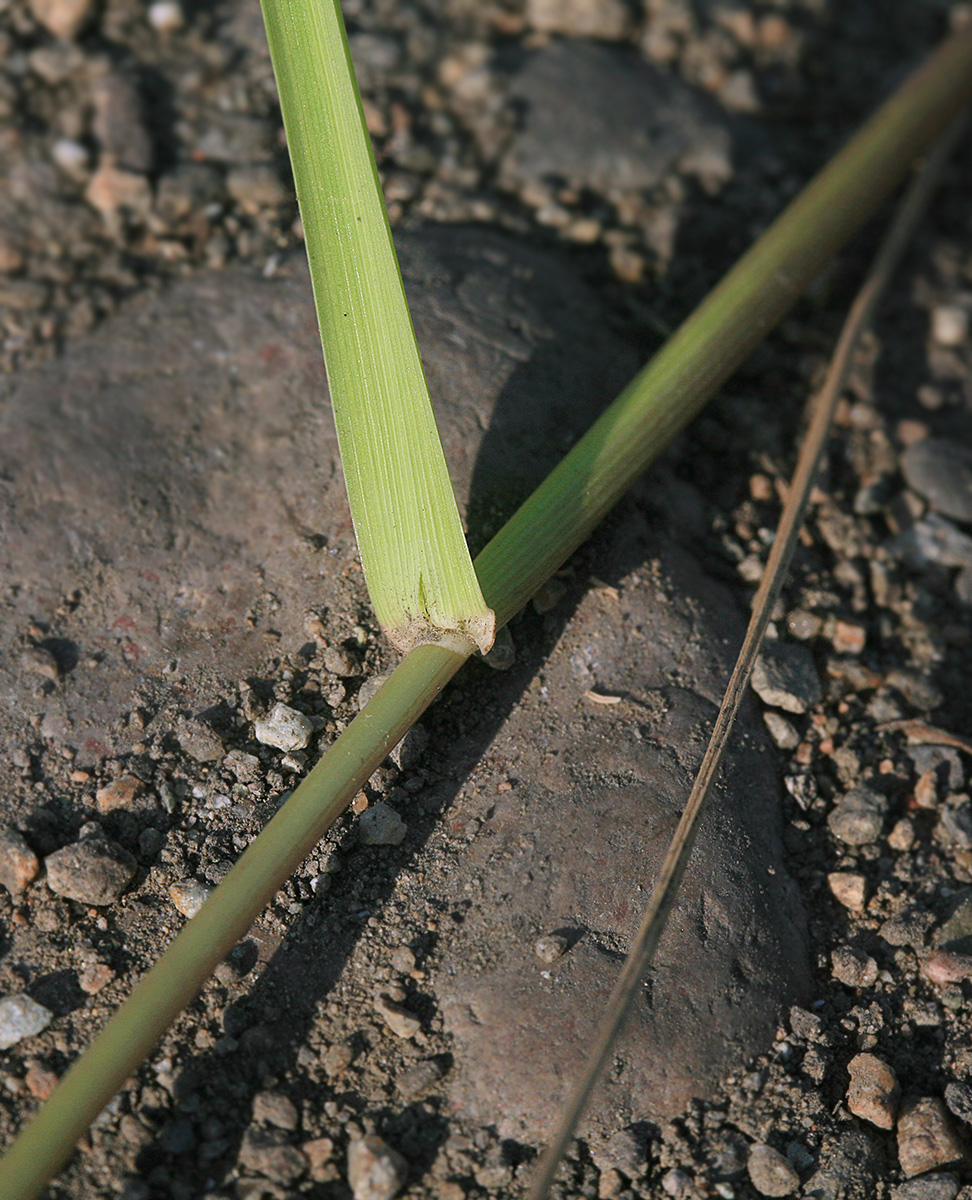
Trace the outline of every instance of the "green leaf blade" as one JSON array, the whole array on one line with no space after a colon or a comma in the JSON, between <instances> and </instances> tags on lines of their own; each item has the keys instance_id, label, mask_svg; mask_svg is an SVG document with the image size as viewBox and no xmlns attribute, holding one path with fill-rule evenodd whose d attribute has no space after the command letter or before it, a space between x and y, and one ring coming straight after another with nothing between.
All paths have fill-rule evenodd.
<instances>
[{"instance_id":1,"label":"green leaf blade","mask_svg":"<svg viewBox=\"0 0 972 1200\"><path fill-rule=\"evenodd\" d=\"M495 633L495 619L484 599L469 555L427 389L337 0L263 0L263 9L295 175L328 378L353 521L364 572L376 614L391 641L403 651L426 642L488 650Z\"/></svg>"}]
</instances>

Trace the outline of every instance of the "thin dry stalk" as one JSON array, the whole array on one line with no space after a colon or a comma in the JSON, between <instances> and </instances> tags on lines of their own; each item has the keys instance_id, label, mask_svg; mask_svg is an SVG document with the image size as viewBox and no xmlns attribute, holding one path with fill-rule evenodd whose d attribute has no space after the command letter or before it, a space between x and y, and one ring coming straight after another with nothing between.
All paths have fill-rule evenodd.
<instances>
[{"instance_id":1,"label":"thin dry stalk","mask_svg":"<svg viewBox=\"0 0 972 1200\"><path fill-rule=\"evenodd\" d=\"M699 772L665 858L649 904L604 1013L594 1047L543 1156L528 1199L543 1200L610 1057L661 938L691 856L699 827L774 606L786 575L830 433L836 407L850 371L855 350L926 207L944 165L966 125L965 115L956 119L931 152L911 184L846 319L821 391L809 402L810 422L765 570L757 592L745 637L732 673Z\"/></svg>"}]
</instances>

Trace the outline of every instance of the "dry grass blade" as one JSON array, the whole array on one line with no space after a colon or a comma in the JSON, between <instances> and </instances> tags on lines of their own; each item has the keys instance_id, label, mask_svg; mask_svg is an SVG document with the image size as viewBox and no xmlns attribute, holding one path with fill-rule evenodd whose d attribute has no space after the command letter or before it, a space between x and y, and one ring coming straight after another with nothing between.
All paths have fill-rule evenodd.
<instances>
[{"instance_id":1,"label":"dry grass blade","mask_svg":"<svg viewBox=\"0 0 972 1200\"><path fill-rule=\"evenodd\" d=\"M956 119L934 148L912 182L847 317L820 393L811 400L809 425L765 571L757 591L749 624L700 769L663 864L651 899L605 1011L592 1052L543 1157L528 1200L544 1200L599 1079L612 1054L621 1029L663 933L691 855L698 829L774 606L791 560L809 497L828 440L836 407L851 368L853 355L911 235L921 217L946 160L966 126L965 116Z\"/></svg>"}]
</instances>

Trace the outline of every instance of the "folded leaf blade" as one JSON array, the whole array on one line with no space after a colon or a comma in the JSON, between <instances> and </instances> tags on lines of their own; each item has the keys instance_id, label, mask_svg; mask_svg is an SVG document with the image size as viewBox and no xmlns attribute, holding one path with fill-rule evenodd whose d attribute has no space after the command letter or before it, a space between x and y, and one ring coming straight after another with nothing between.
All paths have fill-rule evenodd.
<instances>
[{"instance_id":1,"label":"folded leaf blade","mask_svg":"<svg viewBox=\"0 0 972 1200\"><path fill-rule=\"evenodd\" d=\"M295 175L328 378L351 510L364 572L376 614L390 640L403 651L425 642L486 650L492 644L496 620L484 601L468 552L424 376L337 0L263 0L263 8Z\"/></svg>"}]
</instances>

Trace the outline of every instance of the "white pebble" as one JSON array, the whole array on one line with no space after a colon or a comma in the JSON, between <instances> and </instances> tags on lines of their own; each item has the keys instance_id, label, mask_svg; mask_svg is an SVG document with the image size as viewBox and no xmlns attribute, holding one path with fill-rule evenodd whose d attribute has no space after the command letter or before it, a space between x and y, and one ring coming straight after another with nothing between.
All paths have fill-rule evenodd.
<instances>
[{"instance_id":1,"label":"white pebble","mask_svg":"<svg viewBox=\"0 0 972 1200\"><path fill-rule=\"evenodd\" d=\"M21 993L0 998L0 1050L5 1050L28 1038L35 1036L47 1027L53 1018L53 1014L47 1009L25 994Z\"/></svg>"},{"instance_id":2,"label":"white pebble","mask_svg":"<svg viewBox=\"0 0 972 1200\"><path fill-rule=\"evenodd\" d=\"M169 890L170 898L178 911L188 918L193 918L200 910L205 902L212 893L213 889L196 880L184 880L171 885Z\"/></svg>"},{"instance_id":3,"label":"white pebble","mask_svg":"<svg viewBox=\"0 0 972 1200\"><path fill-rule=\"evenodd\" d=\"M313 727L309 719L298 711L282 703L276 703L268 715L255 721L254 732L258 741L287 752L305 749L309 742Z\"/></svg>"},{"instance_id":4,"label":"white pebble","mask_svg":"<svg viewBox=\"0 0 972 1200\"><path fill-rule=\"evenodd\" d=\"M964 309L953 305L940 305L932 311L932 337L937 344L946 347L955 347L961 345L967 338L969 326L969 315Z\"/></svg>"},{"instance_id":5,"label":"white pebble","mask_svg":"<svg viewBox=\"0 0 972 1200\"><path fill-rule=\"evenodd\" d=\"M151 4L148 10L148 20L153 29L160 34L169 34L178 30L184 25L184 16L181 5L171 0L159 0Z\"/></svg>"},{"instance_id":6,"label":"white pebble","mask_svg":"<svg viewBox=\"0 0 972 1200\"><path fill-rule=\"evenodd\" d=\"M51 156L55 164L67 175L73 178L77 178L85 173L89 165L89 154L85 146L79 142L68 138L60 138L55 141L51 149Z\"/></svg>"}]
</instances>

